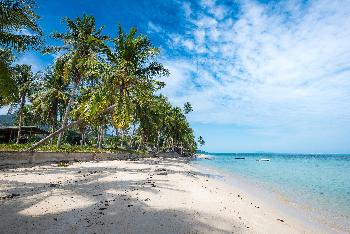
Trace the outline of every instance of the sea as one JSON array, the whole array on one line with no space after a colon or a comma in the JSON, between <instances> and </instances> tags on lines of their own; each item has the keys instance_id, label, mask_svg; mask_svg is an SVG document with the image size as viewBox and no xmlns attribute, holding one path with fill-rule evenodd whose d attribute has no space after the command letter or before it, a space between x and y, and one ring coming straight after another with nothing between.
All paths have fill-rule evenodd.
<instances>
[{"instance_id":1,"label":"sea","mask_svg":"<svg viewBox=\"0 0 350 234\"><path fill-rule=\"evenodd\" d=\"M341 230L345 230L350 232L350 154L289 154L267 153L205 153L211 159L197 159L195 163L202 166L214 169L224 174L228 174L254 183L262 187L267 190L286 198L285 200L299 208L322 217L328 222L334 226L339 226Z\"/></svg>"}]
</instances>

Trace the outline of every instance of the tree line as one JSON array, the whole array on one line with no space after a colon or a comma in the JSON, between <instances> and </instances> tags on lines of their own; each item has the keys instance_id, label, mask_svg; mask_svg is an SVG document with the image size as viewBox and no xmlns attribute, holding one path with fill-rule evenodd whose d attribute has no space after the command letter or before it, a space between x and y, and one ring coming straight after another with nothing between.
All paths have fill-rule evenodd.
<instances>
[{"instance_id":1,"label":"tree line","mask_svg":"<svg viewBox=\"0 0 350 234\"><path fill-rule=\"evenodd\" d=\"M172 105L167 98L159 92L165 85L160 78L170 76L169 71L157 60L160 50L153 45L147 36L138 33L135 27L126 33L119 24L117 34L114 38L104 34L103 27L98 27L93 16L85 15L73 19L65 18L66 32L53 32L50 37L60 42L60 46L45 46L45 39L38 23L39 16L35 12L35 2L31 0L0 0L0 106L11 105L16 113L18 128L17 143L20 143L22 125L42 125L50 131L50 135L33 144L30 151L43 144L57 144L57 148L65 143L85 145L94 145L98 148L109 147L149 151L175 151L181 153L192 153L198 148L193 131L185 116L192 111L192 106L187 101L182 108ZM30 49L55 56L54 63L41 72L33 73L30 65L16 63L16 58ZM198 144L203 145L205 141L200 136Z\"/></svg>"}]
</instances>

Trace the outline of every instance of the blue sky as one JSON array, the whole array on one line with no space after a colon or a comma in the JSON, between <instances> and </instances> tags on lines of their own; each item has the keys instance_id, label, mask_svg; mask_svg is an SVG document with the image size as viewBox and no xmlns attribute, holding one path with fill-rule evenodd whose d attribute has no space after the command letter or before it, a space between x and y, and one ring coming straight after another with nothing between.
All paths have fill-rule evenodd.
<instances>
[{"instance_id":1,"label":"blue sky","mask_svg":"<svg viewBox=\"0 0 350 234\"><path fill-rule=\"evenodd\" d=\"M216 1L212 0L192 1L160 0L156 1L138 0L119 1L113 0L62 0L58 1L38 0L38 13L41 17L40 23L46 35L53 31L63 31L62 16L77 17L84 13L94 15L99 25L105 25L105 34L116 35L118 21L126 29L136 26L141 33L148 34L155 45L161 48L162 54L160 60L171 70L171 76L166 79L167 86L163 91L175 105L181 105L187 101L192 103L195 111L188 116L197 136L202 135L207 143L204 149L209 151L224 152L247 152L266 151L270 152L337 153L350 153L350 0L334 1L330 0L308 1L287 0L283 1ZM31 52L20 58L18 62L31 64L36 71L53 62L54 57L49 55L44 56Z\"/></svg>"}]
</instances>

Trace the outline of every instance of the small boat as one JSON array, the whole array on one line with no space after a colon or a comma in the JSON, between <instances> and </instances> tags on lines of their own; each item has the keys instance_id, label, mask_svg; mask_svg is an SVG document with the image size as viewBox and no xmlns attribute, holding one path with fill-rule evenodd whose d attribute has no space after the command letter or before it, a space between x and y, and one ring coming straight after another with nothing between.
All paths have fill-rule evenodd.
<instances>
[{"instance_id":1,"label":"small boat","mask_svg":"<svg viewBox=\"0 0 350 234\"><path fill-rule=\"evenodd\" d=\"M255 161L269 161L271 160L266 158L262 158L258 160Z\"/></svg>"},{"instance_id":2,"label":"small boat","mask_svg":"<svg viewBox=\"0 0 350 234\"><path fill-rule=\"evenodd\" d=\"M237 157L234 159L246 159L243 157Z\"/></svg>"}]
</instances>

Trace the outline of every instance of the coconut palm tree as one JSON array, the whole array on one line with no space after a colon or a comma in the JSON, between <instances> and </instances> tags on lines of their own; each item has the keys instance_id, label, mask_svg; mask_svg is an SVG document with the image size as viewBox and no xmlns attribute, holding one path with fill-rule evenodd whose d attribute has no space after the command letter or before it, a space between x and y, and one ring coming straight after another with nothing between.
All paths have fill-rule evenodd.
<instances>
[{"instance_id":1,"label":"coconut palm tree","mask_svg":"<svg viewBox=\"0 0 350 234\"><path fill-rule=\"evenodd\" d=\"M11 65L14 59L13 52L22 52L29 48L36 48L40 46L42 42L41 39L42 33L37 23L38 17L33 10L35 7L34 1L30 0L1 0L0 3L0 88L1 86L0 95L0 105L7 105L16 102L17 96L15 91L16 89L13 76L13 69Z\"/></svg>"},{"instance_id":2,"label":"coconut palm tree","mask_svg":"<svg viewBox=\"0 0 350 234\"><path fill-rule=\"evenodd\" d=\"M199 145L201 146L205 145L205 142L202 136L199 136L198 141Z\"/></svg>"},{"instance_id":3,"label":"coconut palm tree","mask_svg":"<svg viewBox=\"0 0 350 234\"><path fill-rule=\"evenodd\" d=\"M16 65L14 69L14 76L13 76L16 89L14 91L17 95L17 103L19 104L18 117L18 132L16 144L20 143L21 133L22 126L24 121L23 116L24 104L25 106L26 99L30 94L33 87L33 83L34 77L30 65Z\"/></svg>"},{"instance_id":4,"label":"coconut palm tree","mask_svg":"<svg viewBox=\"0 0 350 234\"><path fill-rule=\"evenodd\" d=\"M12 51L0 49L0 88L1 86L0 93L0 106L11 104L13 102L17 99L17 96L14 91L16 89L14 81L12 76L13 74L13 69L11 68L11 64L13 61L13 54L10 52Z\"/></svg>"},{"instance_id":5,"label":"coconut palm tree","mask_svg":"<svg viewBox=\"0 0 350 234\"><path fill-rule=\"evenodd\" d=\"M95 125L100 115L112 114L112 125L117 129L125 129L138 118L136 116L137 108L139 113L145 108L145 104L154 97L154 92L164 86L164 83L157 80L158 77L165 76L169 74L168 70L163 67L163 65L155 61L156 56L159 54L159 50L153 46L147 37L140 35L136 35L137 31L133 28L128 35L124 33L119 25L119 32L118 37L112 40L114 47L111 49L105 45L99 43L99 46L103 46L103 50L107 58L106 64L98 64L102 69L101 73L102 79L100 84L86 92L80 96L80 103L77 109L79 116L77 121L69 123L35 144L28 150L32 150L42 144L46 141L62 132L66 129L73 126L84 123L92 123Z\"/></svg>"},{"instance_id":6,"label":"coconut palm tree","mask_svg":"<svg viewBox=\"0 0 350 234\"><path fill-rule=\"evenodd\" d=\"M41 81L37 90L32 96L32 104L34 112L38 114L43 122L51 126L51 132L54 132L57 126L59 113L61 116L65 106L68 94L67 84L63 80L61 76L55 75L51 68L49 68L43 73L41 77Z\"/></svg>"},{"instance_id":7,"label":"coconut palm tree","mask_svg":"<svg viewBox=\"0 0 350 234\"><path fill-rule=\"evenodd\" d=\"M158 63L155 59L159 52L158 48L153 47L149 39L145 36L137 34L136 28L132 28L128 34L124 33L120 25L118 35L113 41L115 47L111 50L107 47L105 51L108 59L108 66L106 70L108 73L105 82L108 86L110 101L111 103L118 104L113 114L113 124L116 129L124 129L129 126L133 119L132 115L135 111L136 106L140 106L144 99L152 97L155 90L159 89L164 86L164 83L157 81L156 78L169 75L168 70L164 68L162 64Z\"/></svg>"},{"instance_id":8,"label":"coconut palm tree","mask_svg":"<svg viewBox=\"0 0 350 234\"><path fill-rule=\"evenodd\" d=\"M184 105L184 109L183 107L184 111L185 112L183 113L188 114L193 111L192 105L188 102L187 101Z\"/></svg>"},{"instance_id":9,"label":"coconut palm tree","mask_svg":"<svg viewBox=\"0 0 350 234\"><path fill-rule=\"evenodd\" d=\"M53 38L64 42L64 46L55 46L46 48L44 52L48 53L59 52L64 53L57 60L55 66L56 71L60 73L66 82L71 85L71 91L62 122L62 129L67 125L70 112L78 87L81 83L83 81L97 75L98 73L98 69L101 64L98 59L99 53L101 50L101 46L107 37L102 34L103 27L96 29L95 21L94 17L85 15L83 17L72 20L68 18L65 19L67 27L67 32L63 33L53 33ZM63 132L58 136L57 146L61 146Z\"/></svg>"}]
</instances>

